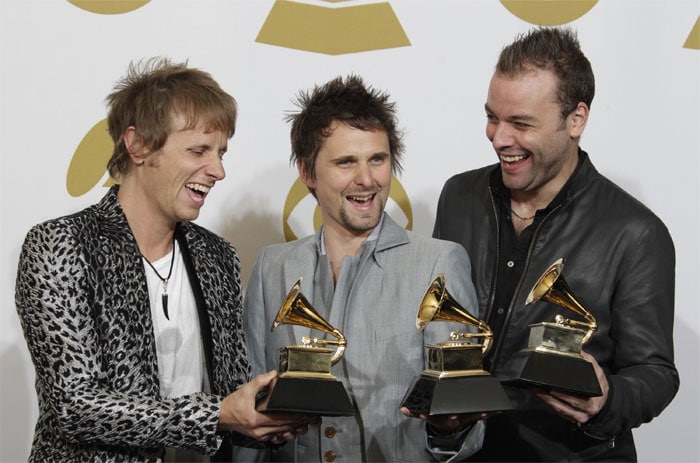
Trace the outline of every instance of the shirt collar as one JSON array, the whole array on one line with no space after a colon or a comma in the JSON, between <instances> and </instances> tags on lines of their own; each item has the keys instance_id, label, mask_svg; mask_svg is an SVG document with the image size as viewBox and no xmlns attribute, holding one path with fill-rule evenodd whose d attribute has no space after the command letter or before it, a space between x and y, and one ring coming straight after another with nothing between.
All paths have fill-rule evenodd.
<instances>
[{"instance_id":1,"label":"shirt collar","mask_svg":"<svg viewBox=\"0 0 700 463\"><path fill-rule=\"evenodd\" d=\"M371 232L365 241L375 241L378 237L384 221L384 214L383 212L377 225ZM320 237L321 255L326 255L325 237L324 232L324 226L321 229Z\"/></svg>"}]
</instances>

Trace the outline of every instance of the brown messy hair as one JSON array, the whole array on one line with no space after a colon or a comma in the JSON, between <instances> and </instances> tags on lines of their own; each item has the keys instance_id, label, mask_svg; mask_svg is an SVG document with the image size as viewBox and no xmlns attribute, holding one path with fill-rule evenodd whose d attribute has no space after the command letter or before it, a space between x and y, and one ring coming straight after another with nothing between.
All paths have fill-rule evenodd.
<instances>
[{"instance_id":1,"label":"brown messy hair","mask_svg":"<svg viewBox=\"0 0 700 463\"><path fill-rule=\"evenodd\" d=\"M192 129L201 123L206 131L220 131L227 134L229 139L234 135L237 113L237 104L233 97L221 89L218 83L206 72L188 67L186 63L173 63L168 58L156 57L130 64L126 75L115 84L113 92L106 98L108 109L108 129L114 144L114 150L107 166L110 175L116 179L128 172L130 165L130 156L123 137L127 129L134 126L145 149L153 152L163 147L168 137L176 129L173 125L173 116L177 114L184 116L186 122L185 129Z\"/></svg>"},{"instance_id":2,"label":"brown messy hair","mask_svg":"<svg viewBox=\"0 0 700 463\"><path fill-rule=\"evenodd\" d=\"M381 130L386 132L389 142L392 172L397 173L402 169L401 158L405 148L402 140L403 134L397 127L395 103L389 101L389 95L365 85L362 78L356 75L350 75L344 78L337 77L320 86L315 86L312 91L300 91L295 102L300 111L288 115L285 120L291 123L291 162L301 162L303 172L315 179L315 160L325 138L331 135L331 127L334 122L341 123L360 130Z\"/></svg>"},{"instance_id":3,"label":"brown messy hair","mask_svg":"<svg viewBox=\"0 0 700 463\"><path fill-rule=\"evenodd\" d=\"M503 49L496 66L496 73L510 77L529 72L534 69L547 70L555 74L559 80L557 96L561 109L561 115L563 119L576 108L579 102L583 102L590 108L595 92L595 84L594 75L589 61L582 52L576 33L567 28L548 28L544 27L531 30L518 36L515 41Z\"/></svg>"}]
</instances>

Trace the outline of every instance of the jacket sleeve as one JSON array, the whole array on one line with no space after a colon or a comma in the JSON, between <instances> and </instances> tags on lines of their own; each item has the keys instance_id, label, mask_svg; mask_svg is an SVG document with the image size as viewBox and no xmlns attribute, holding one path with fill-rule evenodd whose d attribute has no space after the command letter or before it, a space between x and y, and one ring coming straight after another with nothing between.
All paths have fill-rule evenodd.
<instances>
[{"instance_id":1,"label":"jacket sleeve","mask_svg":"<svg viewBox=\"0 0 700 463\"><path fill-rule=\"evenodd\" d=\"M172 399L161 399L142 375L116 371L118 377L108 377L103 364L126 353L113 352L101 344L100 327L93 313L92 301L108 296L94 293L95 285L89 283L97 277L89 267L100 261L97 257L89 263L81 251L79 240L62 226L45 226L34 227L27 236L20 255L15 292L17 310L36 373L36 385L41 411L40 421L68 441L77 444L156 448L165 446L187 448L203 453L215 453L222 440L216 433L221 397L201 393ZM139 365L133 364L133 370L139 371Z\"/></svg>"},{"instance_id":2,"label":"jacket sleeve","mask_svg":"<svg viewBox=\"0 0 700 463\"><path fill-rule=\"evenodd\" d=\"M613 352L607 365L603 365L610 387L610 394L602 411L583 428L591 436L611 439L616 435L650 421L661 413L674 397L679 387L679 377L674 362L673 343L675 256L674 246L665 226L658 220L643 227L636 227L640 232L635 236L629 236L630 245L621 262L610 312L611 319L609 335L613 344Z\"/></svg>"},{"instance_id":3,"label":"jacket sleeve","mask_svg":"<svg viewBox=\"0 0 700 463\"><path fill-rule=\"evenodd\" d=\"M260 253L252 270L250 275L245 297L244 304L243 325L246 337L247 347L249 358L252 368L253 375L261 374L268 371L266 363L266 349L265 342L267 338L269 329L265 322L266 318L263 285L263 263L265 256L264 248Z\"/></svg>"}]
</instances>

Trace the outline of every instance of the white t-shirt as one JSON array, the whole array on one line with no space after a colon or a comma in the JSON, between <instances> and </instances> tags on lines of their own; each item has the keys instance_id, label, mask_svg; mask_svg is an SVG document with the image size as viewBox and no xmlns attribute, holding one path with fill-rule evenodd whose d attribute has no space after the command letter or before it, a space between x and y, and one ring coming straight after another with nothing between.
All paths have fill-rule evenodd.
<instances>
[{"instance_id":1,"label":"white t-shirt","mask_svg":"<svg viewBox=\"0 0 700 463\"><path fill-rule=\"evenodd\" d=\"M163 282L144 259L156 347L161 396L170 398L183 396L196 392L209 392L205 359L195 298L187 274L178 243L174 242L175 251L152 263L160 276L167 277L173 256L175 260L167 286L169 319L165 317L162 300L163 290ZM165 461L208 462L210 457L182 449L167 449Z\"/></svg>"}]
</instances>

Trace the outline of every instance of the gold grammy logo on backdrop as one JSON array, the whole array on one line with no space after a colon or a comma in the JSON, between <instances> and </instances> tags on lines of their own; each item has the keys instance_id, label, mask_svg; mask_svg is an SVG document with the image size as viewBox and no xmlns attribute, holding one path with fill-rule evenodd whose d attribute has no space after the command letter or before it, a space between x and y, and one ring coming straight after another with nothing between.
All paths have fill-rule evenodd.
<instances>
[{"instance_id":1,"label":"gold grammy logo on backdrop","mask_svg":"<svg viewBox=\"0 0 700 463\"><path fill-rule=\"evenodd\" d=\"M350 3L350 5L325 6L300 3L288 0L276 0L255 41L257 42L289 48L332 55L336 55L407 46L411 44L389 3L385 1L380 2L356 4L358 2L345 0L322 0L327 3Z\"/></svg>"},{"instance_id":2,"label":"gold grammy logo on backdrop","mask_svg":"<svg viewBox=\"0 0 700 463\"><path fill-rule=\"evenodd\" d=\"M103 119L93 126L82 139L70 161L66 177L66 187L69 194L74 197L82 196L91 190L107 173L106 167L114 148L113 142L108 133L107 120ZM108 176L102 187L109 187L115 183L114 179Z\"/></svg>"},{"instance_id":3,"label":"gold grammy logo on backdrop","mask_svg":"<svg viewBox=\"0 0 700 463\"><path fill-rule=\"evenodd\" d=\"M684 44L684 48L695 49L700 49L700 16L699 16L685 43Z\"/></svg>"},{"instance_id":4,"label":"gold grammy logo on backdrop","mask_svg":"<svg viewBox=\"0 0 700 463\"><path fill-rule=\"evenodd\" d=\"M300 179L297 179L289 190L284 206L283 213L283 229L285 241L289 242L297 239L298 237L290 224L290 220L296 208L305 199L315 200L307 188ZM411 205L406 191L396 176L392 176L390 191L390 198L397 204L407 221L404 228L412 231L413 225L413 218ZM313 218L313 229L318 230L322 224L321 211L317 204L314 209Z\"/></svg>"},{"instance_id":5,"label":"gold grammy logo on backdrop","mask_svg":"<svg viewBox=\"0 0 700 463\"><path fill-rule=\"evenodd\" d=\"M84 10L95 13L102 14L119 14L129 12L138 9L150 1L151 0L68 0L68 2Z\"/></svg>"},{"instance_id":6,"label":"gold grammy logo on backdrop","mask_svg":"<svg viewBox=\"0 0 700 463\"><path fill-rule=\"evenodd\" d=\"M571 22L583 16L596 4L598 0L500 0L503 5L512 13L519 18L533 24L545 26L557 26Z\"/></svg>"}]
</instances>

